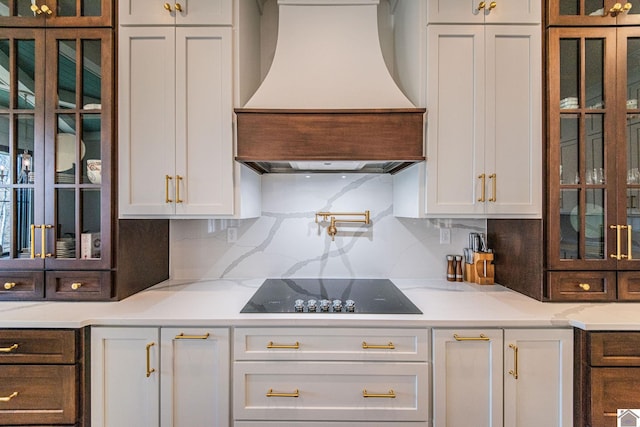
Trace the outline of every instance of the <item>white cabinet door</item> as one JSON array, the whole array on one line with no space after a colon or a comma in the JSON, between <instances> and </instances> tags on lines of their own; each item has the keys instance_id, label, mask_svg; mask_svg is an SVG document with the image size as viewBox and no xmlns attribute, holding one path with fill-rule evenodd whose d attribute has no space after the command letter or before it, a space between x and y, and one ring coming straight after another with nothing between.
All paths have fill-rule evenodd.
<instances>
[{"instance_id":1,"label":"white cabinet door","mask_svg":"<svg viewBox=\"0 0 640 427\"><path fill-rule=\"evenodd\" d=\"M505 354L504 395L505 426L522 427L560 427L573 425L573 333L571 329L559 330L532 330L504 330Z\"/></svg>"},{"instance_id":2,"label":"white cabinet door","mask_svg":"<svg viewBox=\"0 0 640 427\"><path fill-rule=\"evenodd\" d=\"M176 32L176 134L174 187L175 211L177 215L190 214L233 214L233 161L232 56L231 28L207 27L177 27Z\"/></svg>"},{"instance_id":3,"label":"white cabinet door","mask_svg":"<svg viewBox=\"0 0 640 427\"><path fill-rule=\"evenodd\" d=\"M228 426L229 421L229 330L224 328L161 328L161 371L162 375L161 394L161 426L174 427L209 426L214 427Z\"/></svg>"},{"instance_id":4,"label":"white cabinet door","mask_svg":"<svg viewBox=\"0 0 640 427\"><path fill-rule=\"evenodd\" d=\"M476 427L501 427L503 423L502 409L503 387L503 330L464 330L444 329L433 331L433 405L434 427L454 427L472 425Z\"/></svg>"},{"instance_id":5,"label":"white cabinet door","mask_svg":"<svg viewBox=\"0 0 640 427\"><path fill-rule=\"evenodd\" d=\"M494 1L468 0L428 0L428 23L447 23L451 24L464 23L498 23L502 24L509 23L513 24L532 23L540 23L541 17L541 2L529 0L498 0Z\"/></svg>"},{"instance_id":6,"label":"white cabinet door","mask_svg":"<svg viewBox=\"0 0 640 427\"><path fill-rule=\"evenodd\" d=\"M159 333L157 328L110 328L94 327L91 331L91 426L96 427L108 427L141 426L150 427L159 425L159 387L160 381L159 362Z\"/></svg>"},{"instance_id":7,"label":"white cabinet door","mask_svg":"<svg viewBox=\"0 0 640 427\"><path fill-rule=\"evenodd\" d=\"M126 25L232 25L232 0L180 0L168 2L161 0L120 0L119 5L119 25Z\"/></svg>"}]
</instances>

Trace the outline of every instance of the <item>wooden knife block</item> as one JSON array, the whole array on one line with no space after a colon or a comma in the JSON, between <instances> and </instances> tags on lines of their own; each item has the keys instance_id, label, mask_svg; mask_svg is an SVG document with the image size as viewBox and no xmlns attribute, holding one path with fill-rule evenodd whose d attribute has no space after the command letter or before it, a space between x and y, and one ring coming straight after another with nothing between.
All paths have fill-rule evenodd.
<instances>
[{"instance_id":1,"label":"wooden knife block","mask_svg":"<svg viewBox=\"0 0 640 427\"><path fill-rule=\"evenodd\" d=\"M494 258L494 253L485 253L473 252L473 263L471 264L465 263L465 281L472 282L482 285L489 285L494 284L495 278L495 267L492 263Z\"/></svg>"}]
</instances>

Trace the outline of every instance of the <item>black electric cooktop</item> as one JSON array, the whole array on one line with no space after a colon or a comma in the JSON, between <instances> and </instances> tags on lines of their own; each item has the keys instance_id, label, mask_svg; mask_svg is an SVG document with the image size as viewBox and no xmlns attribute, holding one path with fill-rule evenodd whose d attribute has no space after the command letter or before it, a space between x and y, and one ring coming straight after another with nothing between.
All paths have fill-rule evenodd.
<instances>
[{"instance_id":1,"label":"black electric cooktop","mask_svg":"<svg viewBox=\"0 0 640 427\"><path fill-rule=\"evenodd\" d=\"M420 310L400 291L392 281L385 279L286 279L267 279L260 287L243 308L240 313L337 313L404 314L423 314Z\"/></svg>"}]
</instances>

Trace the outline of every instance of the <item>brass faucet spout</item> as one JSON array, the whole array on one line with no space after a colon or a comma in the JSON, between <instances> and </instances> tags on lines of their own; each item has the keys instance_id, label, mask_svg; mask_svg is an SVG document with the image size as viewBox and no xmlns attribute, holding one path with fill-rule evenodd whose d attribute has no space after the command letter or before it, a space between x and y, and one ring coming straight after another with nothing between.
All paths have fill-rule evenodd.
<instances>
[{"instance_id":1,"label":"brass faucet spout","mask_svg":"<svg viewBox=\"0 0 640 427\"><path fill-rule=\"evenodd\" d=\"M370 224L370 211L366 210L365 212L361 213L343 213L321 212L317 212L315 215L315 222L319 224L319 217L324 222L330 221L330 224L327 228L327 232L330 237L334 240L337 233L337 229L336 225L338 222L343 223L361 223L366 225ZM339 216L362 216L364 219L343 219L335 218Z\"/></svg>"}]
</instances>

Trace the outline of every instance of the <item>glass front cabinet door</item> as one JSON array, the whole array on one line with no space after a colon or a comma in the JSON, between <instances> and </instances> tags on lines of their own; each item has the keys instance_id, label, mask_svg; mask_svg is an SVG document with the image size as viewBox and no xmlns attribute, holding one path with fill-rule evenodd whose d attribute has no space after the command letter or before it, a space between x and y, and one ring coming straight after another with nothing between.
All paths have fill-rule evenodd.
<instances>
[{"instance_id":1,"label":"glass front cabinet door","mask_svg":"<svg viewBox=\"0 0 640 427\"><path fill-rule=\"evenodd\" d=\"M549 0L548 15L548 20L551 25L572 26L600 26L623 25L636 25L640 24L640 0L630 0L626 1L610 0Z\"/></svg>"},{"instance_id":2,"label":"glass front cabinet door","mask_svg":"<svg viewBox=\"0 0 640 427\"><path fill-rule=\"evenodd\" d=\"M113 64L113 34L111 29L93 28L76 29L10 28L2 27L0 31L0 299L28 299L56 295L65 300L64 288L70 291L91 281L96 283L96 298L105 297L97 283L108 279L111 262L111 179Z\"/></svg>"},{"instance_id":3,"label":"glass front cabinet door","mask_svg":"<svg viewBox=\"0 0 640 427\"><path fill-rule=\"evenodd\" d=\"M640 97L640 28L631 26L581 28L551 28L548 33L549 51L549 93L548 208L547 297L553 300L640 300L640 186L640 110L637 102Z\"/></svg>"}]
</instances>

